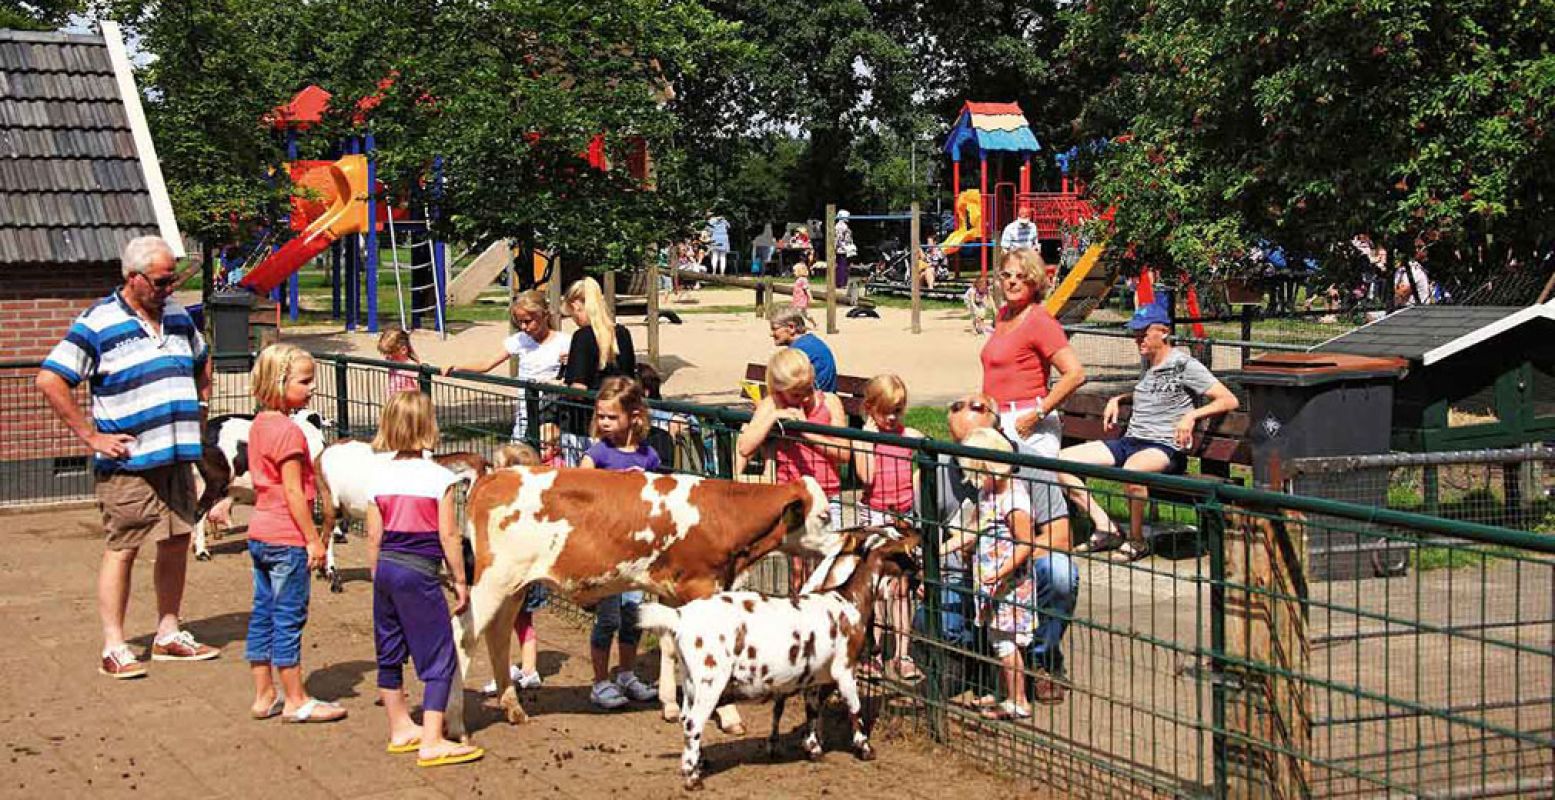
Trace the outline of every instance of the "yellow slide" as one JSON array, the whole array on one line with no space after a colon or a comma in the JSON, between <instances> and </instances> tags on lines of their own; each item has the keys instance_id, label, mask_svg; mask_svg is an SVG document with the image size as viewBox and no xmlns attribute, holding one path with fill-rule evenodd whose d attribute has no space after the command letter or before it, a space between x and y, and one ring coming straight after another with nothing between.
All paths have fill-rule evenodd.
<instances>
[{"instance_id":1,"label":"yellow slide","mask_svg":"<svg viewBox=\"0 0 1555 800\"><path fill-rule=\"evenodd\" d=\"M1061 282L1050 294L1045 303L1045 307L1060 323L1073 324L1084 321L1110 291L1118 277L1116 271L1100 268L1104 244L1092 244Z\"/></svg>"},{"instance_id":2,"label":"yellow slide","mask_svg":"<svg viewBox=\"0 0 1555 800\"><path fill-rule=\"evenodd\" d=\"M954 254L963 244L980 240L982 235L981 205L982 201L981 192L977 189L967 189L957 196L955 204L955 218L960 226L946 236L940 246L942 252L947 255Z\"/></svg>"}]
</instances>

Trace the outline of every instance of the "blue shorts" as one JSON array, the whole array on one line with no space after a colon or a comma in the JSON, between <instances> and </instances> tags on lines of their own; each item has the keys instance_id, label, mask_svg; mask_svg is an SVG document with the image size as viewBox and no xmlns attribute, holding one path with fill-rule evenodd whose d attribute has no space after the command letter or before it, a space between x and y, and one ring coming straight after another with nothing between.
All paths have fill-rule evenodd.
<instances>
[{"instance_id":1,"label":"blue shorts","mask_svg":"<svg viewBox=\"0 0 1555 800\"><path fill-rule=\"evenodd\" d=\"M1159 450L1168 456L1169 462L1164 474L1182 474L1187 468L1187 455L1179 449L1153 441L1124 436L1122 439L1102 440L1113 456L1117 467L1122 467L1133 454L1152 449Z\"/></svg>"}]
</instances>

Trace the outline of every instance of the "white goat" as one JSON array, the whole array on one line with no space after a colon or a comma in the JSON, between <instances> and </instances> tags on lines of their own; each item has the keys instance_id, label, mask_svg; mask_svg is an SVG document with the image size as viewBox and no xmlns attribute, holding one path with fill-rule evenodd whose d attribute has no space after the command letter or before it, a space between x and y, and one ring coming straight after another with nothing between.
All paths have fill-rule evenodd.
<instances>
[{"instance_id":1,"label":"white goat","mask_svg":"<svg viewBox=\"0 0 1555 800\"><path fill-rule=\"evenodd\" d=\"M771 598L752 592L724 592L675 608L651 603L641 608L640 627L674 639L685 702L684 717L685 744L680 768L688 790L702 787L701 741L703 729L715 706L738 699L774 701L772 729L767 743L774 752L778 744L778 729L786 698L804 692L807 732L803 746L812 761L822 756L819 720L821 705L834 686L843 697L852 720L854 748L863 761L875 757L860 717L861 705L853 668L863 652L873 615L876 583L881 577L899 577L915 568L910 552L918 545L918 535L891 528L877 528L866 531L857 565L841 587L791 598Z\"/></svg>"}]
</instances>

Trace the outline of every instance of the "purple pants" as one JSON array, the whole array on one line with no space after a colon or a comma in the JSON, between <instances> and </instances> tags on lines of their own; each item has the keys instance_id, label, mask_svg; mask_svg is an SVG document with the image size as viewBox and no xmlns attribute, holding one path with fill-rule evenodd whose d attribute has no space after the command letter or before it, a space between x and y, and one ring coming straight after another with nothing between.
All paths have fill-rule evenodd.
<instances>
[{"instance_id":1,"label":"purple pants","mask_svg":"<svg viewBox=\"0 0 1555 800\"><path fill-rule=\"evenodd\" d=\"M395 561L379 559L374 582L373 609L379 688L394 690L403 687L403 664L413 657L418 676L425 685L423 710L441 712L446 709L456 665L456 655L448 606L439 579L425 571Z\"/></svg>"},{"instance_id":2,"label":"purple pants","mask_svg":"<svg viewBox=\"0 0 1555 800\"><path fill-rule=\"evenodd\" d=\"M834 282L839 289L845 289L848 283L849 269L849 260L846 255L839 253L835 256Z\"/></svg>"}]
</instances>

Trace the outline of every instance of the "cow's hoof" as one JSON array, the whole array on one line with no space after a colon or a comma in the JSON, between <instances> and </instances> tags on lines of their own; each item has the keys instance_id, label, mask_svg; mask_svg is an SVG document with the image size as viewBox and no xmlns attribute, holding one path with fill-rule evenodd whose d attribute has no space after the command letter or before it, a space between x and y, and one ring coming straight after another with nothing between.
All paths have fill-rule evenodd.
<instances>
[{"instance_id":1,"label":"cow's hoof","mask_svg":"<svg viewBox=\"0 0 1555 800\"><path fill-rule=\"evenodd\" d=\"M209 561L213 558L207 550L206 552L198 552L194 555L197 561L205 562Z\"/></svg>"},{"instance_id":2,"label":"cow's hoof","mask_svg":"<svg viewBox=\"0 0 1555 800\"><path fill-rule=\"evenodd\" d=\"M812 762L821 762L824 757L824 752L820 745L807 743L805 747L806 757Z\"/></svg>"},{"instance_id":3,"label":"cow's hoof","mask_svg":"<svg viewBox=\"0 0 1555 800\"><path fill-rule=\"evenodd\" d=\"M724 734L733 737L741 737L747 735L747 729L743 722L737 722L727 726L719 725L720 731Z\"/></svg>"},{"instance_id":4,"label":"cow's hoof","mask_svg":"<svg viewBox=\"0 0 1555 800\"><path fill-rule=\"evenodd\" d=\"M697 791L703 789L703 783L701 775L693 775L685 778L684 785L685 790L690 791Z\"/></svg>"},{"instance_id":5,"label":"cow's hoof","mask_svg":"<svg viewBox=\"0 0 1555 800\"><path fill-rule=\"evenodd\" d=\"M330 577L330 589L331 593L338 594L343 593L343 585L341 580L338 575Z\"/></svg>"},{"instance_id":6,"label":"cow's hoof","mask_svg":"<svg viewBox=\"0 0 1555 800\"><path fill-rule=\"evenodd\" d=\"M672 723L681 720L680 707L676 704L665 704L661 710L661 717L663 721Z\"/></svg>"},{"instance_id":7,"label":"cow's hoof","mask_svg":"<svg viewBox=\"0 0 1555 800\"><path fill-rule=\"evenodd\" d=\"M857 751L857 757L862 761L868 762L876 759L876 754L872 747L867 743L860 746Z\"/></svg>"},{"instance_id":8,"label":"cow's hoof","mask_svg":"<svg viewBox=\"0 0 1555 800\"><path fill-rule=\"evenodd\" d=\"M345 544L349 541L345 532L336 530L332 535L334 543L339 544Z\"/></svg>"}]
</instances>

